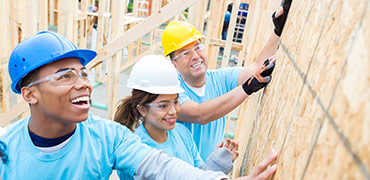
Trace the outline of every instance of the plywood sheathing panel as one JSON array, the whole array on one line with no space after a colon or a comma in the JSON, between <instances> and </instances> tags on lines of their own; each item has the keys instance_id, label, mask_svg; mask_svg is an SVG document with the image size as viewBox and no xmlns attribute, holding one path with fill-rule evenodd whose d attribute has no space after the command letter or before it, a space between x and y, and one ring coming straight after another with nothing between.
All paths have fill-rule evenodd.
<instances>
[{"instance_id":1,"label":"plywood sheathing panel","mask_svg":"<svg viewBox=\"0 0 370 180\"><path fill-rule=\"evenodd\" d=\"M361 172L360 168L356 164L352 156L347 151L344 145L333 128L334 127L326 121L322 128L320 134L319 140L316 146L312 156L311 163L308 164L307 173L301 178L306 180L313 179L341 179L345 180L350 179L354 179L359 180L366 179Z\"/></svg>"},{"instance_id":2,"label":"plywood sheathing panel","mask_svg":"<svg viewBox=\"0 0 370 180\"><path fill-rule=\"evenodd\" d=\"M369 1L365 0L357 2L333 0L321 1L316 0L307 2L294 0L282 38L280 48L276 55L278 60L277 66L273 74L273 80L263 93L248 99L248 104L258 102L259 106L248 105L243 107L245 112L241 112L243 123L238 135L242 149L241 157L244 159L236 161L236 167L242 167L235 171L234 176L248 174L271 149L277 150L280 154L277 161L278 170L272 179L370 179L369 171L370 163L370 140L368 130L370 126L370 78L367 72L370 67L369 44L370 40L369 25ZM247 137L242 138L243 129ZM241 166L237 163L241 161Z\"/></svg>"}]
</instances>

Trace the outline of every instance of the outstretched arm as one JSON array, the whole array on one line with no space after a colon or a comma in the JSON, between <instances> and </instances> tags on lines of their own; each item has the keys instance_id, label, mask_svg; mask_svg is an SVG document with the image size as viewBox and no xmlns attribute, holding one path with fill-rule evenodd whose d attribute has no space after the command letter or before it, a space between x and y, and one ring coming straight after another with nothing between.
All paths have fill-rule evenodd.
<instances>
[{"instance_id":1,"label":"outstretched arm","mask_svg":"<svg viewBox=\"0 0 370 180\"><path fill-rule=\"evenodd\" d=\"M235 108L245 100L248 96L244 91L240 85L227 93L223 95L208 101L206 101L200 104L191 100L186 101L181 105L181 109L179 113L178 120L184 122L194 123L201 124L206 124L210 122L218 119L224 116Z\"/></svg>"},{"instance_id":2,"label":"outstretched arm","mask_svg":"<svg viewBox=\"0 0 370 180\"><path fill-rule=\"evenodd\" d=\"M278 47L278 43L280 39L280 36L283 30L287 16L287 15L289 11L292 0L283 0L280 8L273 13L272 18L275 28L268 41L257 58L255 62L249 65L245 66L239 75L238 84L242 84L246 80L260 67L261 67L264 61L274 55Z\"/></svg>"},{"instance_id":3,"label":"outstretched arm","mask_svg":"<svg viewBox=\"0 0 370 180\"><path fill-rule=\"evenodd\" d=\"M244 67L241 71L239 75L238 81L238 85L241 85L259 69L263 64L265 60L273 56L277 50L278 44L280 37L278 36L274 33L272 33L267 43L257 58L255 62Z\"/></svg>"},{"instance_id":4,"label":"outstretched arm","mask_svg":"<svg viewBox=\"0 0 370 180\"><path fill-rule=\"evenodd\" d=\"M223 95L208 101L199 104L193 101L189 100L183 103L180 110L178 120L184 122L194 123L201 124L206 124L213 121L218 119L224 116L230 112L243 102L250 94L257 91L265 86L269 82L271 78L270 76L275 65L274 60L271 62L273 63L267 62L261 67L246 81L241 85L237 87Z\"/></svg>"},{"instance_id":5,"label":"outstretched arm","mask_svg":"<svg viewBox=\"0 0 370 180\"><path fill-rule=\"evenodd\" d=\"M172 179L185 180L189 179L200 180L227 180L229 179L224 173L215 171L204 171L200 169L196 168L185 162L179 159L174 157L170 157L166 154L154 149L153 149L147 153L147 154L141 162L136 170L133 179ZM268 167L276 158L278 154L273 150L257 167L252 173L248 176L237 178L237 180L264 180L270 177L276 170L276 165Z\"/></svg>"},{"instance_id":6,"label":"outstretched arm","mask_svg":"<svg viewBox=\"0 0 370 180\"><path fill-rule=\"evenodd\" d=\"M179 159L174 157L170 157L166 154L158 150L153 149L148 152L137 168L133 178L136 179L146 179L150 180L159 179L166 179L187 180L191 179L198 180L213 180L228 179L226 175L222 172L210 171L204 171L195 167L194 167L187 163Z\"/></svg>"}]
</instances>

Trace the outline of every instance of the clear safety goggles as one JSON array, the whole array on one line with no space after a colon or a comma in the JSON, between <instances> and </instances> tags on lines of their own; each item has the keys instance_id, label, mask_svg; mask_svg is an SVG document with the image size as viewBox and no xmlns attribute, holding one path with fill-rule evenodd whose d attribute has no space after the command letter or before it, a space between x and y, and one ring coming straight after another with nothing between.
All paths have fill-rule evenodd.
<instances>
[{"instance_id":1,"label":"clear safety goggles","mask_svg":"<svg viewBox=\"0 0 370 180\"><path fill-rule=\"evenodd\" d=\"M152 103L147 103L144 105L149 106L152 108L152 109L156 111L167 112L173 107L177 109L180 105L180 104L179 100L176 100L172 102L168 102Z\"/></svg>"},{"instance_id":2,"label":"clear safety goggles","mask_svg":"<svg viewBox=\"0 0 370 180\"><path fill-rule=\"evenodd\" d=\"M190 58L192 56L192 52L195 51L196 53L200 53L204 48L204 45L202 44L198 44L193 47L193 48L182 51L182 52L173 58L171 59L174 61L175 61L179 58Z\"/></svg>"},{"instance_id":3,"label":"clear safety goggles","mask_svg":"<svg viewBox=\"0 0 370 180\"><path fill-rule=\"evenodd\" d=\"M64 70L48 76L35 81L27 85L27 87L32 87L30 86L36 85L43 82L48 81L52 82L58 85L71 85L75 83L79 77L85 82L89 83L89 74L87 69L85 68L83 69L82 69L77 73L75 70L71 69Z\"/></svg>"}]
</instances>

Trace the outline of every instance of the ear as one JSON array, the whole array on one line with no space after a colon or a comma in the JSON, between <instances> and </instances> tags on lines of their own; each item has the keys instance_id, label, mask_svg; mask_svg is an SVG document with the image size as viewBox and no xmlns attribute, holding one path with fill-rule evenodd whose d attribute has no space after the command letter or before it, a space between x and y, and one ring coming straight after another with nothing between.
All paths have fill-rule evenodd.
<instances>
[{"instance_id":1,"label":"ear","mask_svg":"<svg viewBox=\"0 0 370 180\"><path fill-rule=\"evenodd\" d=\"M141 116L145 118L147 114L147 109L143 106L139 104L136 106L136 107L138 111L141 115Z\"/></svg>"},{"instance_id":2,"label":"ear","mask_svg":"<svg viewBox=\"0 0 370 180\"><path fill-rule=\"evenodd\" d=\"M175 67L177 70L176 61L173 61L171 60L172 63Z\"/></svg>"},{"instance_id":3,"label":"ear","mask_svg":"<svg viewBox=\"0 0 370 180\"><path fill-rule=\"evenodd\" d=\"M24 100L29 104L36 104L38 101L38 93L37 88L34 88L35 86L31 87L22 87L21 92L21 94Z\"/></svg>"}]
</instances>

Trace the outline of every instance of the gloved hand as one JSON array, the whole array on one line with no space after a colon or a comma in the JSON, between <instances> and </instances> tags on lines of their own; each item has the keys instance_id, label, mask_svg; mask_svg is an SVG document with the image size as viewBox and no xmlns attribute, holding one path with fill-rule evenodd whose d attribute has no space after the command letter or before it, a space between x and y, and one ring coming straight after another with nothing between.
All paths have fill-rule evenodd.
<instances>
[{"instance_id":1,"label":"gloved hand","mask_svg":"<svg viewBox=\"0 0 370 180\"><path fill-rule=\"evenodd\" d=\"M266 77L271 75L275 67L275 56L274 58L270 60L268 58L264 63L264 65L266 68L261 74L262 77Z\"/></svg>"},{"instance_id":2,"label":"gloved hand","mask_svg":"<svg viewBox=\"0 0 370 180\"><path fill-rule=\"evenodd\" d=\"M272 15L272 19L275 27L274 31L276 35L280 37L285 24L286 20L291 4L292 0L282 0L281 5L281 6L283 9L283 11L281 15L278 14L281 14L276 12L278 11L275 11ZM280 10L279 8L278 12Z\"/></svg>"},{"instance_id":3,"label":"gloved hand","mask_svg":"<svg viewBox=\"0 0 370 180\"><path fill-rule=\"evenodd\" d=\"M271 75L274 69L275 65L275 60L270 61L268 58L264 63L264 71L261 72L260 75L265 81L266 82L262 82L258 81L255 75L251 76L247 81L243 83L242 87L245 92L249 95L250 95L254 92L256 92L266 86L271 80Z\"/></svg>"}]
</instances>

